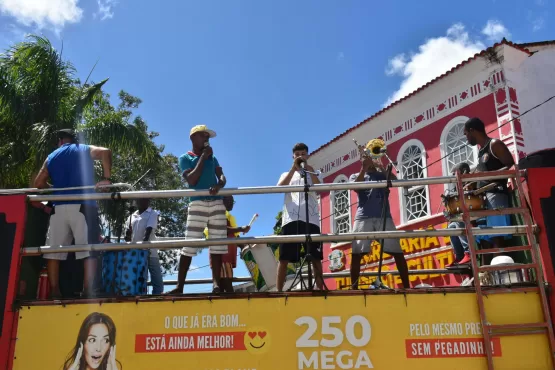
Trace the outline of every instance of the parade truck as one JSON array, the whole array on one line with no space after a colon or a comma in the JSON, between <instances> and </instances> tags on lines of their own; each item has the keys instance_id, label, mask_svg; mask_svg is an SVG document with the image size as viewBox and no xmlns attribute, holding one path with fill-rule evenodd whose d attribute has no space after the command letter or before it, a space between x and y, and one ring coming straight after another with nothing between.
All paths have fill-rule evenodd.
<instances>
[{"instance_id":1,"label":"parade truck","mask_svg":"<svg viewBox=\"0 0 555 370\"><path fill-rule=\"evenodd\" d=\"M228 239L177 239L137 243L121 242L80 245L49 246L45 238L48 217L32 205L42 202L87 199L115 201L144 197L163 198L209 194L203 190L131 191L70 195L59 195L15 190L0 195L0 334L0 370L156 369L224 370L351 369L554 369L553 303L552 287L555 280L555 167L526 168L521 160L521 167L505 171L405 180L272 187L230 188L221 190L222 194L242 195L296 192L323 192L392 187L397 188L428 184L457 184L458 195L448 201L457 203L465 228L420 227L409 230L317 234L277 235ZM468 238L472 257L470 268L449 270L432 264L409 264L411 276L432 275L442 278L432 285L411 278L411 288L395 288L396 272L392 267L380 272L366 270L362 275L380 279L385 284L374 290L368 285L352 291L337 283L349 275L344 271L324 273L325 283L331 289L315 290L310 260L299 267L295 278L302 282L283 292L268 290L248 293L161 295L135 294L100 294L96 297L49 299L40 293L45 279L41 255L58 252L94 251L97 255L154 248L163 249L235 244L261 246L286 242L300 242L309 247L311 242L336 243L367 239L377 240L392 239L421 241L424 246L430 241L464 235ZM469 208L470 199L463 189L464 182L512 178L514 199L511 209ZM496 227L472 226L471 218L503 213L518 215L511 226ZM478 236L511 234L520 241L503 248L480 249L475 241ZM249 261L267 269L271 260L255 252ZM480 263L480 257L488 254L508 258L499 264ZM450 277L465 275L468 279L465 285Z\"/></svg>"}]
</instances>

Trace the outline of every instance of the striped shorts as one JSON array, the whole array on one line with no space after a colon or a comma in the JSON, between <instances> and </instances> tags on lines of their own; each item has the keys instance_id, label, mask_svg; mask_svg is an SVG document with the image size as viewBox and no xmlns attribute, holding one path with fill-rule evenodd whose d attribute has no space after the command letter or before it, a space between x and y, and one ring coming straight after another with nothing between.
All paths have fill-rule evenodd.
<instances>
[{"instance_id":1,"label":"striped shorts","mask_svg":"<svg viewBox=\"0 0 555 370\"><path fill-rule=\"evenodd\" d=\"M196 200L189 203L186 230L186 238L191 239L204 239L204 229L208 227L208 238L227 238L227 220L225 212L226 210L222 199L216 200ZM226 254L228 251L228 245L209 246L209 252L212 254ZM196 256L198 252L198 248L192 247L184 247L181 251L182 255L192 257Z\"/></svg>"},{"instance_id":2,"label":"striped shorts","mask_svg":"<svg viewBox=\"0 0 555 370\"><path fill-rule=\"evenodd\" d=\"M222 264L221 273L221 278L229 278L229 279L233 278L233 269L232 264L227 262L223 262Z\"/></svg>"}]
</instances>

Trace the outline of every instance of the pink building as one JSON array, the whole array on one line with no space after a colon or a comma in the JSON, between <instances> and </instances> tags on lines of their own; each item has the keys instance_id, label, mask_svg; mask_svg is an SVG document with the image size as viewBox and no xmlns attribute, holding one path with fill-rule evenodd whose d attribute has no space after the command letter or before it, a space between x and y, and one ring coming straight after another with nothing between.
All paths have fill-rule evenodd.
<instances>
[{"instance_id":1,"label":"pink building","mask_svg":"<svg viewBox=\"0 0 555 370\"><path fill-rule=\"evenodd\" d=\"M512 119L555 94L555 42L541 42L518 45L504 40L477 54L338 136L311 153L311 163L322 171L326 183L344 182L360 169L359 155L352 139L362 144L373 138L382 138L386 143L389 156L398 163L398 178L422 178L436 176L448 176L455 164L465 161L472 166L477 164L478 147L468 147L452 152L467 142L463 134L464 122L474 115L482 119L490 136L503 139L517 160L528 153L555 146L555 128L552 117L555 112L555 101L550 101L519 119ZM446 188L446 184L415 187L404 191L391 190L390 209L398 229L412 230L429 227L446 227L441 196ZM356 208L357 196L355 192L339 191L320 195L321 218L322 233L344 233L351 230ZM442 268L453 260L449 238L421 238L400 241L411 269ZM324 271L348 271L350 262L350 242L325 245ZM424 283L436 286L459 285L464 277L453 275L411 275L412 286ZM378 250L377 245L365 259L367 270L377 270ZM339 278L327 281L327 287L341 289L350 285L350 278ZM384 270L396 269L391 258L384 258ZM391 286L400 283L400 279L389 276L387 282Z\"/></svg>"}]
</instances>

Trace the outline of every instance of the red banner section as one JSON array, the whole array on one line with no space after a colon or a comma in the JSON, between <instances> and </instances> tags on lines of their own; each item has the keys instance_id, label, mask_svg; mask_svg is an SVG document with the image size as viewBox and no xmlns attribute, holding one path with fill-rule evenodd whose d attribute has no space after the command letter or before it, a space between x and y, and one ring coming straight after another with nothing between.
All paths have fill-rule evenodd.
<instances>
[{"instance_id":1,"label":"red banner section","mask_svg":"<svg viewBox=\"0 0 555 370\"><path fill-rule=\"evenodd\" d=\"M12 368L14 346L16 337L15 332L17 327L18 315L14 308L14 302L16 295L19 278L20 262L20 249L23 243L26 214L26 195L11 195L9 196L0 196L0 370L8 369Z\"/></svg>"},{"instance_id":2,"label":"red banner section","mask_svg":"<svg viewBox=\"0 0 555 370\"><path fill-rule=\"evenodd\" d=\"M245 336L246 332L217 332L215 333L183 333L161 334L140 334L136 335L135 344L135 352L138 353L179 352L217 351L245 350Z\"/></svg>"},{"instance_id":3,"label":"red banner section","mask_svg":"<svg viewBox=\"0 0 555 370\"><path fill-rule=\"evenodd\" d=\"M406 354L406 358L449 358L472 357L486 357L483 338L448 338L446 339L433 339L411 340L405 340ZM499 338L492 338L491 343L493 351L493 356L498 357L502 356L501 346Z\"/></svg>"}]
</instances>

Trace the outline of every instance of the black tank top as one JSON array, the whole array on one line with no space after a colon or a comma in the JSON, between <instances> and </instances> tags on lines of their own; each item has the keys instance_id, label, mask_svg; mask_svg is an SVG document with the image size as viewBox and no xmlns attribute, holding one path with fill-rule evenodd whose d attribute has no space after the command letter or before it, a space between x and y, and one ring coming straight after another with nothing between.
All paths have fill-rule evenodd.
<instances>
[{"instance_id":1,"label":"black tank top","mask_svg":"<svg viewBox=\"0 0 555 370\"><path fill-rule=\"evenodd\" d=\"M505 166L493 153L491 149L492 138L479 151L479 159L477 167L477 172L486 172L499 170ZM500 189L495 189L489 192L507 191L507 179L501 179L494 182L500 185ZM492 182L490 181L479 181L478 184L478 188L482 187Z\"/></svg>"}]
</instances>

